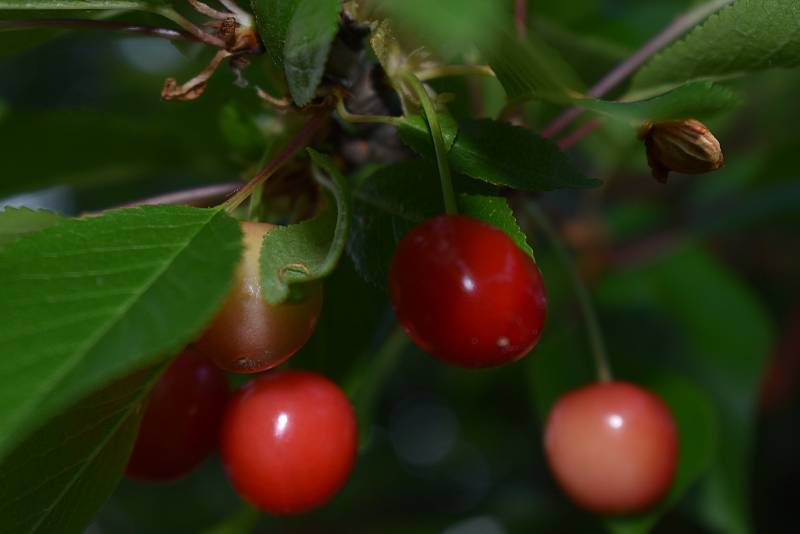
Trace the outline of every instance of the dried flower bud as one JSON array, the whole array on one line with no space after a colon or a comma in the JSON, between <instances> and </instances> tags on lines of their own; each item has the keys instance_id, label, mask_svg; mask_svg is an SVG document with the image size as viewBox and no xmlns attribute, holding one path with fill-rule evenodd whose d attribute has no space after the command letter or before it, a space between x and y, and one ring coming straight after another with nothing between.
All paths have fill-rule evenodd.
<instances>
[{"instance_id":1,"label":"dried flower bud","mask_svg":"<svg viewBox=\"0 0 800 534\"><path fill-rule=\"evenodd\" d=\"M662 183L666 182L670 171L688 174L701 174L722 168L724 161L722 151L719 142L703 123L693 119L646 124L640 132L640 137L644 139L648 162L654 177Z\"/></svg>"}]
</instances>

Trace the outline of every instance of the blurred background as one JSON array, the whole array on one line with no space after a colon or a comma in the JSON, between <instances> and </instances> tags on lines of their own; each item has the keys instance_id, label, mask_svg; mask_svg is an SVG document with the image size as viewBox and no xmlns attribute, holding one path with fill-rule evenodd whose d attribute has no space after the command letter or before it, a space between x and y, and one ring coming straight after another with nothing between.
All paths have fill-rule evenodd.
<instances>
[{"instance_id":1,"label":"blurred background","mask_svg":"<svg viewBox=\"0 0 800 534\"><path fill-rule=\"evenodd\" d=\"M500 369L472 373L442 365L409 346L388 367L375 365L373 355L393 324L385 295L362 282L346 257L327 285L323 319L312 340L289 365L320 370L359 394L364 437L358 464L348 486L330 505L306 517L281 519L258 516L242 504L231 489L216 457L186 479L163 487L124 481L90 528L91 533L270 532L444 532L448 534L603 531L602 523L567 502L549 475L541 449L541 422L556 394L592 380L593 370L585 331L566 268L531 213L534 201L551 217L595 299L616 376L648 385L666 397L677 416L695 414L696 432L682 435L682 446L697 459L698 479L657 525L655 532L790 532L794 523L800 425L800 205L798 71L772 71L731 83L744 98L741 108L707 123L723 145L727 166L715 173L693 177L673 175L666 186L650 178L642 145L629 126L607 123L568 151L588 175L604 180L605 186L588 192L560 192L514 198L514 207L544 274L550 303L547 332L531 356ZM241 179L252 174L267 146L281 141L285 125L247 89L235 86L233 73L220 68L203 96L194 102L166 102L159 97L164 77L190 78L208 62L210 52L197 46L98 31L30 31L0 33L0 204L39 206L73 215L98 210L169 191ZM528 29L558 49L589 86L695 2L615 0L529 1ZM503 90L495 80L435 82L436 89L456 95L449 108L454 116L496 116L503 104ZM534 102L523 109L524 118L535 130L560 111ZM263 59L247 71L267 88L275 75ZM135 14L124 19L163 25L163 21Z\"/></svg>"}]
</instances>

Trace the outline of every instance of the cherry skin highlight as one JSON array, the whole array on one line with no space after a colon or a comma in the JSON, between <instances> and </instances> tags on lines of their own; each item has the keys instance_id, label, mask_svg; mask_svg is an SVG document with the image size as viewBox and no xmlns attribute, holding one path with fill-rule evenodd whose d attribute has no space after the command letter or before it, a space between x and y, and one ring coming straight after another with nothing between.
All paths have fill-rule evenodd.
<instances>
[{"instance_id":1,"label":"cherry skin highlight","mask_svg":"<svg viewBox=\"0 0 800 534\"><path fill-rule=\"evenodd\" d=\"M357 444L357 424L351 405L338 386L323 376L303 371L280 371L262 376L244 386L232 399L225 416L221 434L221 455L229 477L239 494L254 506L266 512L279 515L304 513L325 504L340 490L347 480L354 464Z\"/></svg>"},{"instance_id":2,"label":"cherry skin highlight","mask_svg":"<svg viewBox=\"0 0 800 534\"><path fill-rule=\"evenodd\" d=\"M552 472L566 494L578 505L599 514L625 514L643 511L658 502L669 490L676 471L678 451L678 439L676 426L668 407L655 395L633 384L622 382L609 382L591 385L568 393L559 399L551 411L545 428L544 443L546 456Z\"/></svg>"},{"instance_id":3,"label":"cherry skin highlight","mask_svg":"<svg viewBox=\"0 0 800 534\"><path fill-rule=\"evenodd\" d=\"M264 223L242 222L244 238L244 251L236 272L233 286L217 316L194 345L197 350L226 371L238 373L255 373L270 369L282 363L302 347L313 333L322 305L322 286L315 286L303 301L271 305L264 300L262 294L259 256L264 235L273 229L273 225Z\"/></svg>"},{"instance_id":4,"label":"cherry skin highlight","mask_svg":"<svg viewBox=\"0 0 800 534\"><path fill-rule=\"evenodd\" d=\"M203 461L217 447L219 430L229 393L228 385L223 372L188 348L173 361L151 391L134 448L126 470L126 475L136 479L154 481L170 481L187 474Z\"/></svg>"},{"instance_id":5,"label":"cherry skin highlight","mask_svg":"<svg viewBox=\"0 0 800 534\"><path fill-rule=\"evenodd\" d=\"M546 297L542 279L536 264L503 232L485 223L461 215L444 215L429 220L412 229L399 243L390 266L389 287L390 297L399 323L420 348L441 360L460 367L473 368L496 366L519 359L530 351L539 339L546 316Z\"/></svg>"}]
</instances>

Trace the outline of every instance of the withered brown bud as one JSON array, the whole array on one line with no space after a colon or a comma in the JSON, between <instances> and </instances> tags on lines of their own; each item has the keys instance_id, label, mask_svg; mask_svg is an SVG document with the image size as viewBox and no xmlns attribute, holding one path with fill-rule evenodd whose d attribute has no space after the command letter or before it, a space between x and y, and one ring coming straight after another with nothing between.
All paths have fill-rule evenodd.
<instances>
[{"instance_id":1,"label":"withered brown bud","mask_svg":"<svg viewBox=\"0 0 800 534\"><path fill-rule=\"evenodd\" d=\"M644 139L648 162L654 177L662 183L666 182L670 171L688 174L700 174L716 170L723 166L724 160L720 143L704 124L694 119L680 120L645 124L640 131L640 137Z\"/></svg>"}]
</instances>

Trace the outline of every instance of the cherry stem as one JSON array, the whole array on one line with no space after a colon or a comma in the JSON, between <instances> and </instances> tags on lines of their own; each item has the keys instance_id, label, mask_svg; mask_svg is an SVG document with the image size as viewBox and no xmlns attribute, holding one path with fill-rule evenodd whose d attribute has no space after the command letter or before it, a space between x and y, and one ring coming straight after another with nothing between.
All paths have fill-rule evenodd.
<instances>
[{"instance_id":1,"label":"cherry stem","mask_svg":"<svg viewBox=\"0 0 800 534\"><path fill-rule=\"evenodd\" d=\"M360 428L360 437L359 441L362 447L368 442L377 396L381 390L383 384L392 373L409 343L409 339L399 326L395 326L388 335L374 354L368 352L362 358L363 364L358 366L356 372L352 374L345 384L345 388L355 407Z\"/></svg>"},{"instance_id":2,"label":"cherry stem","mask_svg":"<svg viewBox=\"0 0 800 534\"><path fill-rule=\"evenodd\" d=\"M445 77L466 76L472 75L477 76L492 77L496 77L495 73L489 65L474 65L467 64L463 65L446 65L422 69L414 73L419 81L425 81L433 79Z\"/></svg>"},{"instance_id":3,"label":"cherry stem","mask_svg":"<svg viewBox=\"0 0 800 534\"><path fill-rule=\"evenodd\" d=\"M106 30L127 33L139 34L171 40L192 41L201 41L198 37L186 31L164 28L139 25L116 21L84 19L73 19L50 18L46 19L28 19L0 20L0 32L7 31L41 28L88 29Z\"/></svg>"},{"instance_id":4,"label":"cherry stem","mask_svg":"<svg viewBox=\"0 0 800 534\"><path fill-rule=\"evenodd\" d=\"M603 96L625 79L643 64L646 60L699 23L734 0L714 0L698 7L678 17L658 34L649 40L633 54L610 71L587 92L588 96L598 98ZM565 111L542 129L540 133L543 137L550 138L559 133L584 111L580 108L574 107Z\"/></svg>"},{"instance_id":5,"label":"cherry stem","mask_svg":"<svg viewBox=\"0 0 800 534\"><path fill-rule=\"evenodd\" d=\"M170 7L159 7L151 11L174 22L180 26L185 30L195 36L198 40L221 49L226 49L226 44L222 39L203 30L194 24L188 19Z\"/></svg>"},{"instance_id":6,"label":"cherry stem","mask_svg":"<svg viewBox=\"0 0 800 534\"><path fill-rule=\"evenodd\" d=\"M222 205L227 212L231 213L245 200L249 197L258 186L263 183L302 148L308 144L312 137L322 125L327 117L327 109L314 115L290 141L248 182L224 203Z\"/></svg>"},{"instance_id":7,"label":"cherry stem","mask_svg":"<svg viewBox=\"0 0 800 534\"><path fill-rule=\"evenodd\" d=\"M414 74L408 73L403 76L403 80L407 82L418 98L422 106L429 128L433 142L441 181L444 205L446 214L458 214L458 209L447 157L447 152L436 112L429 96L424 86Z\"/></svg>"},{"instance_id":8,"label":"cherry stem","mask_svg":"<svg viewBox=\"0 0 800 534\"><path fill-rule=\"evenodd\" d=\"M572 258L560 238L557 231L543 211L532 202L525 202L528 214L532 217L551 243L554 253L569 275L586 327L590 345L596 367L597 381L602 382L608 382L612 380L612 375L609 363L605 344L602 333L589 291L580 275Z\"/></svg>"},{"instance_id":9,"label":"cherry stem","mask_svg":"<svg viewBox=\"0 0 800 534\"><path fill-rule=\"evenodd\" d=\"M338 116L346 122L353 123L380 123L397 126L402 122L402 117L378 115L364 115L351 113L347 110L343 99L340 98L337 103L336 108Z\"/></svg>"}]
</instances>

